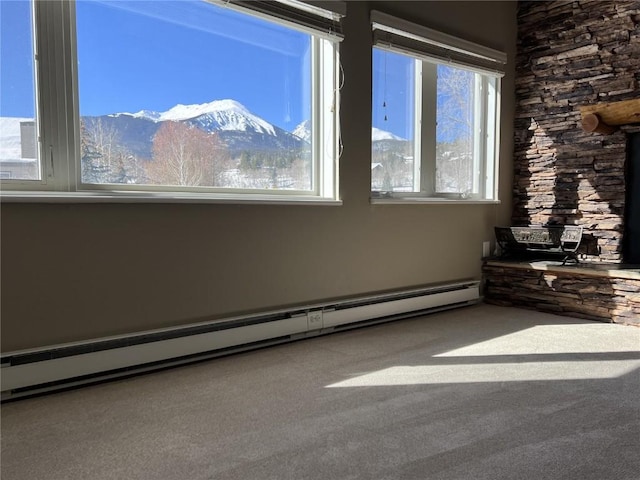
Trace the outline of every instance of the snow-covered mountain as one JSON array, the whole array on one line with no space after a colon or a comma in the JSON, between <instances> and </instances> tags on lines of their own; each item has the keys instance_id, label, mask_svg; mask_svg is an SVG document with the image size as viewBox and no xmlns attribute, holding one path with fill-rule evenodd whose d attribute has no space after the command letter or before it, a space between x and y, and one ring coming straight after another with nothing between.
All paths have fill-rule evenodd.
<instances>
[{"instance_id":1,"label":"snow-covered mountain","mask_svg":"<svg viewBox=\"0 0 640 480\"><path fill-rule=\"evenodd\" d=\"M390 132L373 127L372 128L372 141L374 142L388 140L392 140L403 141L406 140ZM306 120L301 123L294 129L292 133L296 136L310 143L311 139L311 125L309 120Z\"/></svg>"},{"instance_id":2,"label":"snow-covered mountain","mask_svg":"<svg viewBox=\"0 0 640 480\"><path fill-rule=\"evenodd\" d=\"M137 118L145 118L155 122L172 121L184 121L189 120L198 126L207 130L255 132L275 136L276 132L273 125L249 111L245 106L235 100L226 99L222 100L216 100L208 103L187 105L179 104L164 112L159 112L144 110L130 115Z\"/></svg>"},{"instance_id":3,"label":"snow-covered mountain","mask_svg":"<svg viewBox=\"0 0 640 480\"><path fill-rule=\"evenodd\" d=\"M275 150L308 151L311 139L311 124L309 120L302 121L292 132L288 132L274 125L254 114L242 104L234 100L224 99L201 104L185 105L179 104L163 112L148 110L142 110L136 113L116 113L94 117L82 116L86 127L91 128L99 123L101 127L113 132L121 145L125 146L128 151L143 158L151 158L154 136L163 123L169 121L185 122L208 132L216 132L221 140L231 152ZM22 119L0 118L0 133L1 139L0 158L20 158L20 135L19 124ZM372 142L391 143L404 140L390 132L372 127Z\"/></svg>"},{"instance_id":4,"label":"snow-covered mountain","mask_svg":"<svg viewBox=\"0 0 640 480\"><path fill-rule=\"evenodd\" d=\"M307 143L297 136L274 125L254 114L242 104L234 100L226 99L201 104L185 105L179 104L163 112L144 110L134 113L117 113L96 117L83 117L88 124L99 119L102 124L115 131L122 144L126 145L132 153L148 158L151 154L153 138L163 123L168 121L183 122L209 132L216 132L221 140L231 152L276 150L281 149L292 151L308 149Z\"/></svg>"},{"instance_id":5,"label":"snow-covered mountain","mask_svg":"<svg viewBox=\"0 0 640 480\"><path fill-rule=\"evenodd\" d=\"M372 141L377 142L375 141L390 140L406 140L402 138L393 134L393 133L374 127L372 127Z\"/></svg>"},{"instance_id":6,"label":"snow-covered mountain","mask_svg":"<svg viewBox=\"0 0 640 480\"><path fill-rule=\"evenodd\" d=\"M311 142L311 124L309 120L305 120L295 127L292 133L299 138L309 143Z\"/></svg>"}]
</instances>

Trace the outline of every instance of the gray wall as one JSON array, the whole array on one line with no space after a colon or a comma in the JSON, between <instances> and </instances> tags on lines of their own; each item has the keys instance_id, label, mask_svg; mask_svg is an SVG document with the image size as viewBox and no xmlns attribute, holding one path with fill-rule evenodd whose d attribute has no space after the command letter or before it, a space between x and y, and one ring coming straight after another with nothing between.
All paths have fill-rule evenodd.
<instances>
[{"instance_id":1,"label":"gray wall","mask_svg":"<svg viewBox=\"0 0 640 480\"><path fill-rule=\"evenodd\" d=\"M481 241L493 239L492 226L509 222L511 205L514 91L512 62L503 83L500 205L371 205L369 201L371 107L370 103L371 35L368 20L369 8L376 8L509 53L510 63L515 55L516 27L516 4L512 2L349 2L342 53L345 82L342 92L342 126L344 150L340 165L340 186L344 206L132 204L2 204L2 350L8 351L182 324L244 312L257 311L466 278L480 278Z\"/></svg>"}]
</instances>

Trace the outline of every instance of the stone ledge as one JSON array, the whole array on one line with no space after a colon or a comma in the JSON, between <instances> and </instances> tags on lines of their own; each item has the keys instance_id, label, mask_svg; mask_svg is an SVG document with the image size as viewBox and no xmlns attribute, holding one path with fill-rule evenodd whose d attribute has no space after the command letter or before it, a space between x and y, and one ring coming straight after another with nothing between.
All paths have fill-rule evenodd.
<instances>
[{"instance_id":1,"label":"stone ledge","mask_svg":"<svg viewBox=\"0 0 640 480\"><path fill-rule=\"evenodd\" d=\"M516 306L569 316L640 326L640 269L617 265L597 265L563 266L556 262L514 262L495 260L487 260L483 266L484 296L486 302L506 306Z\"/></svg>"},{"instance_id":2,"label":"stone ledge","mask_svg":"<svg viewBox=\"0 0 640 480\"><path fill-rule=\"evenodd\" d=\"M506 267L516 269L523 269L574 274L584 276L615 278L636 280L640 280L640 265L632 265L608 263L601 262L595 263L588 263L570 264L562 265L562 262L549 260L529 261L515 261L495 259L489 259L485 261L485 265L500 267Z\"/></svg>"}]
</instances>

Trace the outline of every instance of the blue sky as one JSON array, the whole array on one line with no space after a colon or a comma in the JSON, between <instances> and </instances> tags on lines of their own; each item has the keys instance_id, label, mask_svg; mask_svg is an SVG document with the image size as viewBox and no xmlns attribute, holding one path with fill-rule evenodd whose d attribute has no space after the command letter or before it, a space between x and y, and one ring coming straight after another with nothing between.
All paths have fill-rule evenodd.
<instances>
[{"instance_id":1,"label":"blue sky","mask_svg":"<svg viewBox=\"0 0 640 480\"><path fill-rule=\"evenodd\" d=\"M10 1L0 0L0 116L33 117L35 109L34 92L32 36L30 10L30 4L27 0L17 1Z\"/></svg>"},{"instance_id":2,"label":"blue sky","mask_svg":"<svg viewBox=\"0 0 640 480\"><path fill-rule=\"evenodd\" d=\"M164 111L179 103L196 104L229 98L239 101L255 114L288 131L310 116L310 44L308 35L198 0L166 1L78 0L76 8L80 115L98 115L145 110ZM0 0L1 43L0 116L34 116L33 75L30 22L30 2ZM405 138L413 137L413 60L407 57L374 49L372 114L374 126Z\"/></svg>"},{"instance_id":3,"label":"blue sky","mask_svg":"<svg viewBox=\"0 0 640 480\"><path fill-rule=\"evenodd\" d=\"M400 55L377 49L373 49L373 62L372 123L374 127L391 132L402 138L408 139L413 138L414 114L414 79L415 73L414 60L406 56Z\"/></svg>"},{"instance_id":4,"label":"blue sky","mask_svg":"<svg viewBox=\"0 0 640 480\"><path fill-rule=\"evenodd\" d=\"M373 85L372 100L373 126L393 133L405 139L412 139L414 135L415 81L415 59L408 56L373 48ZM436 114L438 127L436 133L438 141L449 142L471 134L470 130L463 125L463 120L468 120L473 114L473 88L474 74L449 65L438 65L437 70L438 81Z\"/></svg>"},{"instance_id":5,"label":"blue sky","mask_svg":"<svg viewBox=\"0 0 640 480\"><path fill-rule=\"evenodd\" d=\"M310 41L307 35L200 1L103 1L79 0L76 5L80 115L99 115L121 112L135 112L143 109L164 111L177 104L199 104L229 98L239 101L254 113L283 128L291 130L300 122L310 117ZM0 103L2 116L33 116L33 74L30 29L29 2L25 0L13 1L0 0L1 8L2 53Z\"/></svg>"},{"instance_id":6,"label":"blue sky","mask_svg":"<svg viewBox=\"0 0 640 480\"><path fill-rule=\"evenodd\" d=\"M123 111L134 112L142 109L164 111L179 103L194 104L229 98L239 101L254 113L289 131L309 116L310 97L309 76L310 36L200 1L104 2L81 0L77 6L77 13L80 107L81 115L98 115Z\"/></svg>"}]
</instances>

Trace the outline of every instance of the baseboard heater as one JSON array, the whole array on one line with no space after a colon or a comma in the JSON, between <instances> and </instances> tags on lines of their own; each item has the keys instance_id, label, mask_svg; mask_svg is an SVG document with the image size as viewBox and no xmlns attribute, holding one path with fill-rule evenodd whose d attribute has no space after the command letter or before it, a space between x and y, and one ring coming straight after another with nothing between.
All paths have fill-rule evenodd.
<instances>
[{"instance_id":1,"label":"baseboard heater","mask_svg":"<svg viewBox=\"0 0 640 480\"><path fill-rule=\"evenodd\" d=\"M323 304L310 305L292 309L239 317L88 341L6 353L0 357L2 400L16 398L139 373L324 334L477 303L479 299L479 281L472 280L436 285L410 290Z\"/></svg>"}]
</instances>

